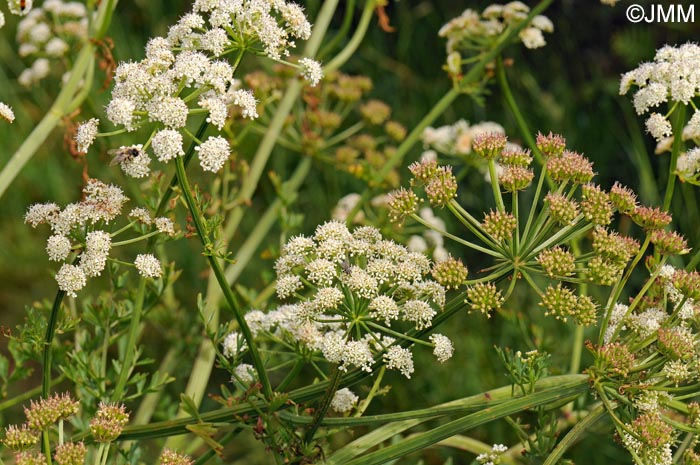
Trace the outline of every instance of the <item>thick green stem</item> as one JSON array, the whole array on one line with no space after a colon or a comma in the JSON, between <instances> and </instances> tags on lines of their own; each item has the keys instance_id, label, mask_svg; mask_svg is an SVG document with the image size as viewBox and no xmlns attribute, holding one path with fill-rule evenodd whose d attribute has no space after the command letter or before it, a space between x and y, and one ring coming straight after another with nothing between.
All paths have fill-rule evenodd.
<instances>
[{"instance_id":1,"label":"thick green stem","mask_svg":"<svg viewBox=\"0 0 700 465\"><path fill-rule=\"evenodd\" d=\"M218 259L214 254L214 247L208 235L201 212L193 197L182 158L178 156L176 163L178 182L188 207L211 268L214 273L230 309L234 314L240 329L247 343L252 360L262 386L266 399L270 400L272 396L272 391L269 379L255 342L251 331L244 317L243 313L231 288L226 280L224 272Z\"/></svg>"},{"instance_id":2,"label":"thick green stem","mask_svg":"<svg viewBox=\"0 0 700 465\"><path fill-rule=\"evenodd\" d=\"M313 440L314 436L326 414L329 408L340 383L341 375L340 369L336 366L335 366L332 373L326 392L320 404L316 410L313 420L306 433L305 440L308 444Z\"/></svg>"}]
</instances>

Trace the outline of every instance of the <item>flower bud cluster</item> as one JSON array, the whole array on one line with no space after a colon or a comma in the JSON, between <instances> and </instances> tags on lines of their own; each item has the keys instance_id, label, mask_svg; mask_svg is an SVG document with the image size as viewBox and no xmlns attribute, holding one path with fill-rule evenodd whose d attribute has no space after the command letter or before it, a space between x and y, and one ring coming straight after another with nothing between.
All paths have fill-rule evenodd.
<instances>
[{"instance_id":1,"label":"flower bud cluster","mask_svg":"<svg viewBox=\"0 0 700 465\"><path fill-rule=\"evenodd\" d=\"M356 368L370 372L381 357L389 369L395 369L409 378L414 371L412 354L408 348L398 345L397 334L404 330L429 328L435 315L445 305L445 287L427 277L431 270L431 261L422 254L408 251L405 247L383 238L379 230L372 227L360 227L351 232L343 223L332 221L319 226L313 236L297 236L289 240L276 264L278 297L291 302L267 313L256 310L246 313L246 319L255 337L271 336L307 351L317 352L330 363L337 364L341 370ZM445 361L451 353L451 343L445 338L435 336L433 343L438 361ZM450 286L463 281L459 273L436 267L432 270L439 269L438 275L447 276ZM386 332L381 329L390 326L397 328ZM372 322L359 325L357 321Z\"/></svg>"},{"instance_id":2,"label":"flower bud cluster","mask_svg":"<svg viewBox=\"0 0 700 465\"><path fill-rule=\"evenodd\" d=\"M482 226L485 231L498 242L501 242L511 237L517 225L517 220L513 215L507 212L492 211L485 215Z\"/></svg>"},{"instance_id":3,"label":"flower bud cluster","mask_svg":"<svg viewBox=\"0 0 700 465\"><path fill-rule=\"evenodd\" d=\"M195 462L188 456L183 454L179 454L171 450L166 448L159 459L158 465L191 465Z\"/></svg>"},{"instance_id":4,"label":"flower bud cluster","mask_svg":"<svg viewBox=\"0 0 700 465\"><path fill-rule=\"evenodd\" d=\"M16 452L15 459L17 464L24 463L28 464L45 463L45 457L28 451L38 443L41 433L48 430L59 422L70 418L76 414L80 404L71 398L69 394L65 393L61 395L55 394L54 396L36 401L31 401L30 406L23 408L27 422L19 426L11 425L5 428L5 435L1 442L7 447ZM74 465L75 462L59 460L62 456L58 448L56 461L60 465ZM80 454L67 451L64 455L72 457ZM74 446L78 448L83 444L75 445L67 442L66 447Z\"/></svg>"},{"instance_id":5,"label":"flower bud cluster","mask_svg":"<svg viewBox=\"0 0 700 465\"><path fill-rule=\"evenodd\" d=\"M546 308L545 315L552 315L557 319L565 322L569 318L573 318L578 324L587 326L596 323L597 306L589 296L578 296L571 290L559 283L555 286L550 284L541 296L542 300L539 304Z\"/></svg>"},{"instance_id":6,"label":"flower bud cluster","mask_svg":"<svg viewBox=\"0 0 700 465\"><path fill-rule=\"evenodd\" d=\"M505 300L502 294L493 283L489 282L485 283L478 283L473 286L470 286L467 290L467 296L465 302L469 304L472 311L478 311L490 317L491 312L500 310Z\"/></svg>"},{"instance_id":7,"label":"flower bud cluster","mask_svg":"<svg viewBox=\"0 0 700 465\"><path fill-rule=\"evenodd\" d=\"M461 259L455 259L450 256L449 258L433 265L431 273L433 278L441 285L448 289L455 289L463 285L466 280L468 273L467 267L462 263Z\"/></svg>"},{"instance_id":8,"label":"flower bud cluster","mask_svg":"<svg viewBox=\"0 0 700 465\"><path fill-rule=\"evenodd\" d=\"M121 433L124 427L129 422L129 415L124 405L110 404L102 402L94 417L90 423L90 431L96 441L102 443L109 443L114 441Z\"/></svg>"},{"instance_id":9,"label":"flower bud cluster","mask_svg":"<svg viewBox=\"0 0 700 465\"><path fill-rule=\"evenodd\" d=\"M575 257L571 252L559 246L557 246L550 249L546 249L539 254L536 260L545 271L550 278L570 276L575 272Z\"/></svg>"}]
</instances>

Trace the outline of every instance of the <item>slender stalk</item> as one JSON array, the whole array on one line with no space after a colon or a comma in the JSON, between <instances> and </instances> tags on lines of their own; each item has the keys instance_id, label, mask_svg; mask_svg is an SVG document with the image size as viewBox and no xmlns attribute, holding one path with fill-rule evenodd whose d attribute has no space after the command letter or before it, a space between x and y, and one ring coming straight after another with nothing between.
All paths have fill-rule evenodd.
<instances>
[{"instance_id":1,"label":"slender stalk","mask_svg":"<svg viewBox=\"0 0 700 465\"><path fill-rule=\"evenodd\" d=\"M235 296L226 280L224 272L218 259L214 254L214 246L210 239L200 210L193 197L182 158L178 156L176 163L178 181L199 236L211 268L214 273L230 309L234 314L240 329L248 345L250 354L266 399L270 400L272 396L272 390L268 376L249 327Z\"/></svg>"},{"instance_id":2,"label":"slender stalk","mask_svg":"<svg viewBox=\"0 0 700 465\"><path fill-rule=\"evenodd\" d=\"M522 234L522 239L524 243L527 240L530 228L532 225L543 185L544 180L546 176L546 166L543 166L539 176L538 183L536 188L535 195L530 206L528 217L525 227Z\"/></svg>"},{"instance_id":3,"label":"slender stalk","mask_svg":"<svg viewBox=\"0 0 700 465\"><path fill-rule=\"evenodd\" d=\"M424 220L419 216L415 214L411 214L411 218L412 218L426 227L433 230L450 239L461 244L489 255L496 257L502 257L502 254L492 250L483 247L446 232L436 228Z\"/></svg>"},{"instance_id":4,"label":"slender stalk","mask_svg":"<svg viewBox=\"0 0 700 465\"><path fill-rule=\"evenodd\" d=\"M554 465L558 463L560 459L569 447L582 436L585 432L602 418L606 413L605 405L600 405L595 408L582 420L575 425L558 444L543 463L543 465Z\"/></svg>"},{"instance_id":5,"label":"slender stalk","mask_svg":"<svg viewBox=\"0 0 700 465\"><path fill-rule=\"evenodd\" d=\"M491 159L488 162L489 176L493 194L497 207L500 212L504 212L505 208L498 180L498 176L496 170L495 160Z\"/></svg>"},{"instance_id":6,"label":"slender stalk","mask_svg":"<svg viewBox=\"0 0 700 465\"><path fill-rule=\"evenodd\" d=\"M345 7L345 14L343 18L343 22L338 32L331 41L326 44L321 50L317 56L322 59L329 53L335 49L338 45L347 35L350 29L350 28L354 14L356 0L347 0Z\"/></svg>"},{"instance_id":7,"label":"slender stalk","mask_svg":"<svg viewBox=\"0 0 700 465\"><path fill-rule=\"evenodd\" d=\"M366 0L362 15L353 35L347 45L324 67L324 70L327 74L340 68L355 52L364 38L373 15L374 9L377 5L377 0Z\"/></svg>"},{"instance_id":8,"label":"slender stalk","mask_svg":"<svg viewBox=\"0 0 700 465\"><path fill-rule=\"evenodd\" d=\"M122 397L131 372L134 355L136 351L137 341L141 320L141 316L145 299L146 279L142 277L139 281L139 285L135 299L135 304L132 313L128 331L127 342L121 365L121 370L119 374L118 380L112 395L112 402L118 402Z\"/></svg>"},{"instance_id":9,"label":"slender stalk","mask_svg":"<svg viewBox=\"0 0 700 465\"><path fill-rule=\"evenodd\" d=\"M686 106L678 104L673 125L674 138L668 175L668 179L664 198L663 209L667 211L669 210L673 196L676 178L677 177L675 173L678 158L683 144L682 139L683 127L685 123Z\"/></svg>"},{"instance_id":10,"label":"slender stalk","mask_svg":"<svg viewBox=\"0 0 700 465\"><path fill-rule=\"evenodd\" d=\"M496 69L497 79L505 100L515 119L522 136L531 150L535 158L539 164L544 165L545 161L544 157L538 147L530 129L512 93L503 64L503 59L500 54L496 61ZM548 176L547 181L550 189L554 188L554 183Z\"/></svg>"}]
</instances>

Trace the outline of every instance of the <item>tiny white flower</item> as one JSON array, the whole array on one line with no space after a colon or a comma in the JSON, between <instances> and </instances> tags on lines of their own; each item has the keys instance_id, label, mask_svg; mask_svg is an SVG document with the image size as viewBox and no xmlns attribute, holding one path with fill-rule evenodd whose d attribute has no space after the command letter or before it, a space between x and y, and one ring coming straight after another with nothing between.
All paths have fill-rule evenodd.
<instances>
[{"instance_id":1,"label":"tiny white flower","mask_svg":"<svg viewBox=\"0 0 700 465\"><path fill-rule=\"evenodd\" d=\"M242 352L246 350L247 346L244 339L242 335L235 331L229 333L222 343L223 355L228 358L234 358Z\"/></svg>"},{"instance_id":2,"label":"tiny white flower","mask_svg":"<svg viewBox=\"0 0 700 465\"><path fill-rule=\"evenodd\" d=\"M171 237L175 235L174 225L172 221L168 218L164 217L159 217L154 220L154 222L157 230L161 233L163 233Z\"/></svg>"},{"instance_id":3,"label":"tiny white flower","mask_svg":"<svg viewBox=\"0 0 700 465\"><path fill-rule=\"evenodd\" d=\"M234 104L242 108L242 116L245 118L254 119L258 118L257 107L257 101L251 91L247 90L238 89L233 92L232 100Z\"/></svg>"}]
</instances>

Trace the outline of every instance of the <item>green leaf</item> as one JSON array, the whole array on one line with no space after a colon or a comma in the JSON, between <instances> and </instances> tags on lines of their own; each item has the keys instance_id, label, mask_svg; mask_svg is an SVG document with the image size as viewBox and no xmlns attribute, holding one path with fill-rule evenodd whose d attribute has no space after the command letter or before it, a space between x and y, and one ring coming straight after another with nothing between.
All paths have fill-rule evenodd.
<instances>
[{"instance_id":1,"label":"green leaf","mask_svg":"<svg viewBox=\"0 0 700 465\"><path fill-rule=\"evenodd\" d=\"M507 400L453 421L426 432L418 434L395 445L358 457L361 453L402 432L427 420L427 419L408 420L384 426L348 444L327 459L327 464L367 465L384 463L430 446L472 428L518 412L578 395L589 389L586 375L567 375L563 376L546 378L537 384L538 390L532 394ZM488 393L488 397L507 396L510 392L510 387L505 387ZM481 394L467 399L483 402L483 397L487 394Z\"/></svg>"}]
</instances>

